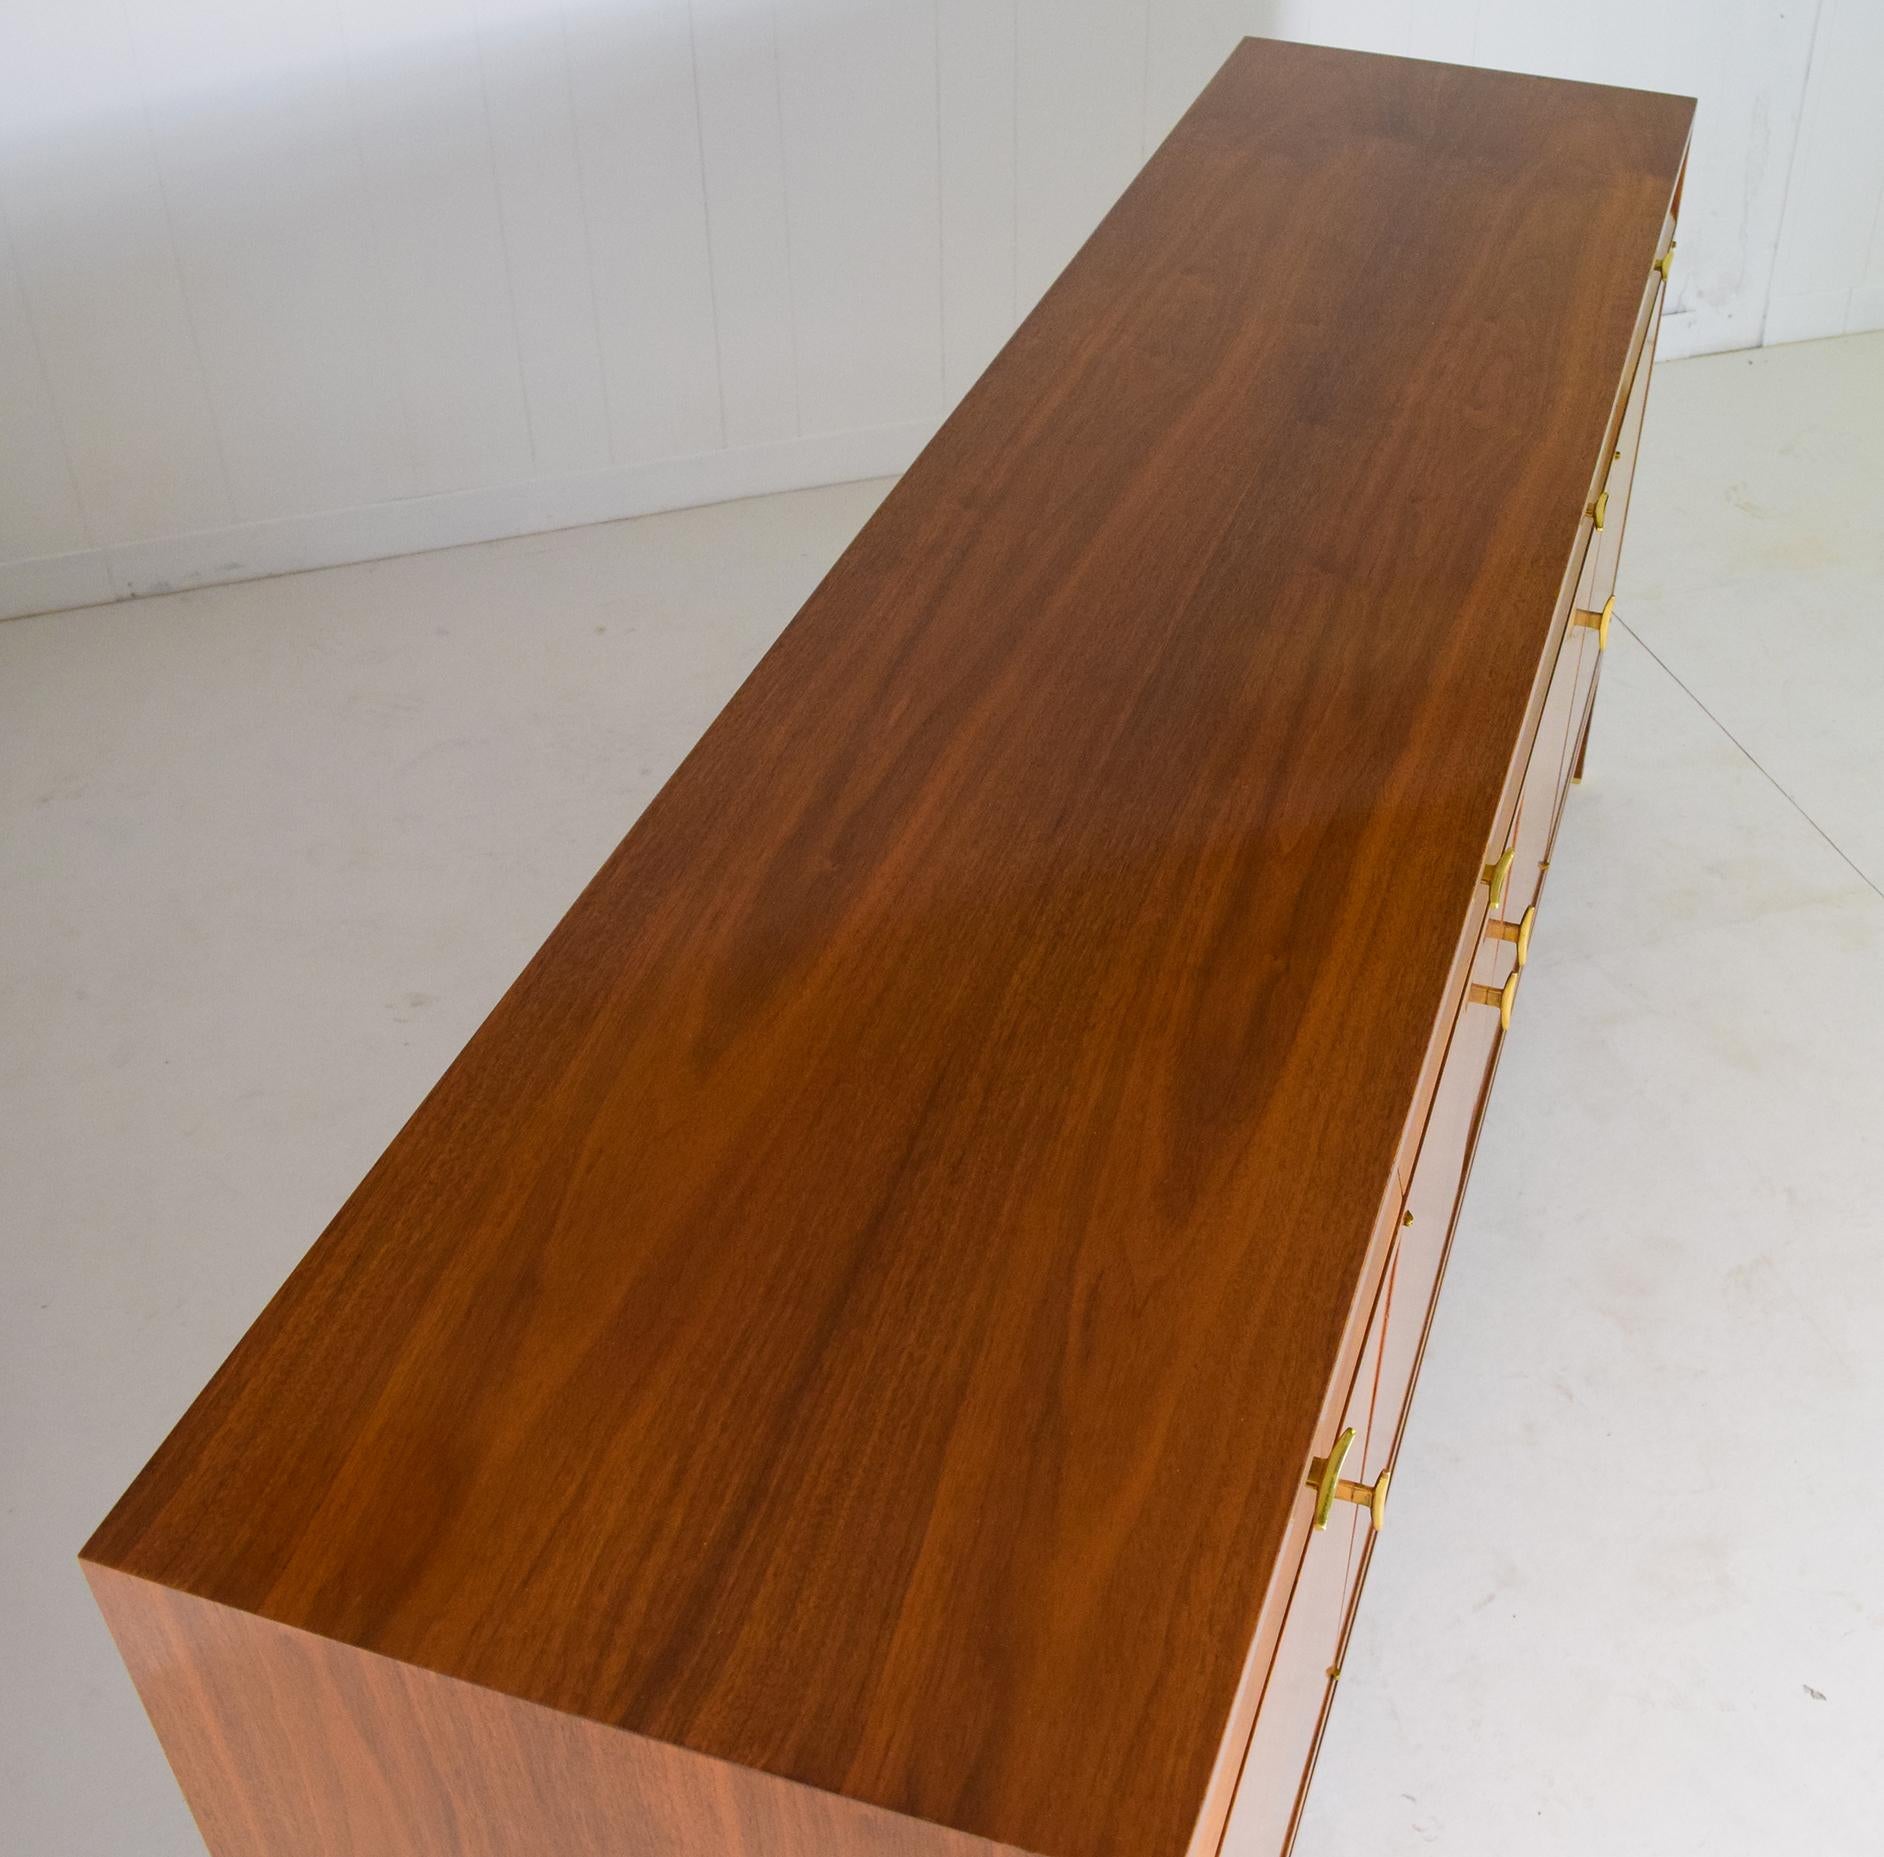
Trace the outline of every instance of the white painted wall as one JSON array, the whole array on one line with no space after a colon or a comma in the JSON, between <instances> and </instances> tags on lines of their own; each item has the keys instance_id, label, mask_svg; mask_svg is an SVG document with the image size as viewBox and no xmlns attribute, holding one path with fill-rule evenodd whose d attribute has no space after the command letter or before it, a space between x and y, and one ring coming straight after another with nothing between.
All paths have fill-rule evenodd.
<instances>
[{"instance_id":1,"label":"white painted wall","mask_svg":"<svg viewBox=\"0 0 1884 1857\"><path fill-rule=\"evenodd\" d=\"M4 0L0 29L0 615L359 558L898 468L978 371L1242 33L1272 34L1695 93L1702 101L1664 355L1884 324L1883 6L1872 0L925 0Z\"/></svg>"}]
</instances>

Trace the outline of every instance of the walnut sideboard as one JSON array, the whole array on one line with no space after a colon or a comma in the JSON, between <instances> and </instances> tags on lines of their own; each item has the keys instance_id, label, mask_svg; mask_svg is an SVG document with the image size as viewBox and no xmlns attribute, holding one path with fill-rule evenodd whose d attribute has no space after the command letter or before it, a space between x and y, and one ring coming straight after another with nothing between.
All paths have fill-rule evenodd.
<instances>
[{"instance_id":1,"label":"walnut sideboard","mask_svg":"<svg viewBox=\"0 0 1884 1857\"><path fill-rule=\"evenodd\" d=\"M83 1551L87 1574L215 1857L1271 1857L1287 1848L1378 1527L1478 1125L1540 912L1560 804L1585 752L1692 116L1687 99L1246 40L886 500L386 1151Z\"/></svg>"}]
</instances>

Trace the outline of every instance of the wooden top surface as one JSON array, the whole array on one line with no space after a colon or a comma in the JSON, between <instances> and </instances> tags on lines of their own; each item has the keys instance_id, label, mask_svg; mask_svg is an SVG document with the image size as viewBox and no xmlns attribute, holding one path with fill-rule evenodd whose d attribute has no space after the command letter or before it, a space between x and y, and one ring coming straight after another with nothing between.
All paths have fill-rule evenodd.
<instances>
[{"instance_id":1,"label":"wooden top surface","mask_svg":"<svg viewBox=\"0 0 1884 1857\"><path fill-rule=\"evenodd\" d=\"M1687 100L1249 40L1240 48L666 786L92 1540L88 1558L378 1652L1053 1857L1182 1852L1196 1818L1523 719L1688 133Z\"/></svg>"}]
</instances>

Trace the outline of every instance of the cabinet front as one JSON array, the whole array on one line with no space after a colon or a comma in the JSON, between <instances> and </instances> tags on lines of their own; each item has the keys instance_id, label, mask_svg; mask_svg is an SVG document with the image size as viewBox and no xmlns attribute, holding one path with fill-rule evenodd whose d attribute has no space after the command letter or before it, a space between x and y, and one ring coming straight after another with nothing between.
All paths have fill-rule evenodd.
<instances>
[{"instance_id":1,"label":"cabinet front","mask_svg":"<svg viewBox=\"0 0 1884 1857\"><path fill-rule=\"evenodd\" d=\"M1361 1477L1379 1408L1377 1397L1388 1301L1384 1275L1346 1401L1336 1418L1326 1421L1296 1502L1308 1536L1221 1847L1220 1857L1277 1857L1291 1831L1337 1673L1335 1666L1362 1566L1367 1533L1374 1523ZM1398 1218L1397 1200L1385 1216Z\"/></svg>"}]
</instances>

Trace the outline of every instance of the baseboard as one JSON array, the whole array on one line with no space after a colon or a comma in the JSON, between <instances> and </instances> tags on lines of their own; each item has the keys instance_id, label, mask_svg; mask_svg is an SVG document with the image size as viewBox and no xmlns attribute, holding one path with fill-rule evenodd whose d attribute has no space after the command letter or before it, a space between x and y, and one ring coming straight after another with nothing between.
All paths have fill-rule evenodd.
<instances>
[{"instance_id":1,"label":"baseboard","mask_svg":"<svg viewBox=\"0 0 1884 1857\"><path fill-rule=\"evenodd\" d=\"M400 555L903 471L936 428L928 421L809 436L771 444L566 476L263 521L63 555L0 564L0 619Z\"/></svg>"}]
</instances>

